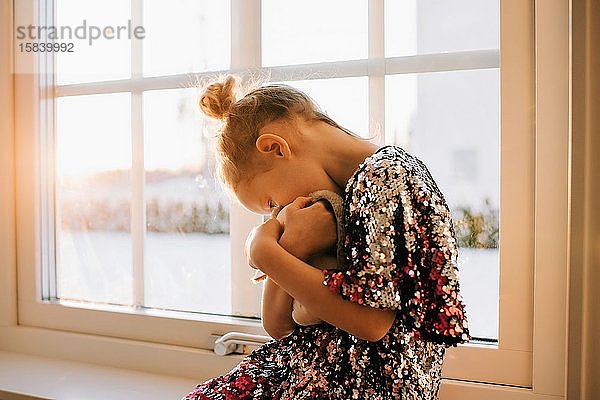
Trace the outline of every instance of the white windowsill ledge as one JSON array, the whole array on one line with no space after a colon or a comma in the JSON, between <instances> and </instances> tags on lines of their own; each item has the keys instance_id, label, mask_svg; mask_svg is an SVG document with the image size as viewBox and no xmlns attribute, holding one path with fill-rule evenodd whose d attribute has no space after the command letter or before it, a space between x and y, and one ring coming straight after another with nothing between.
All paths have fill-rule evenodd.
<instances>
[{"instance_id":1,"label":"white windowsill ledge","mask_svg":"<svg viewBox=\"0 0 600 400\"><path fill-rule=\"evenodd\" d=\"M75 362L9 352L0 352L0 400L23 400L46 399L69 400L93 400L97 399L126 400L142 399L147 400L166 400L171 399L178 400L193 389L198 382L187 379L140 372L85 363Z\"/></svg>"}]
</instances>

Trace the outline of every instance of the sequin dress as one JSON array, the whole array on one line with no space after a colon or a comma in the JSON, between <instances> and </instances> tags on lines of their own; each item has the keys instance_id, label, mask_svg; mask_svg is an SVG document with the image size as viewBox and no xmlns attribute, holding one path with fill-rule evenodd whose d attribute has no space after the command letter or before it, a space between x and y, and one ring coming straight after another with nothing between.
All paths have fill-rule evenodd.
<instances>
[{"instance_id":1,"label":"sequin dress","mask_svg":"<svg viewBox=\"0 0 600 400\"><path fill-rule=\"evenodd\" d=\"M324 270L324 284L344 298L365 306L397 310L396 319L387 334L378 342L367 342L326 323L298 328L286 338L267 343L246 357L228 373L198 385L185 399L338 399L410 399L429 400L438 398L444 354L447 348L470 339L457 276L457 248L450 212L442 194L423 163L397 146L384 146L363 161L347 183L344 194L344 254L345 270Z\"/></svg>"}]
</instances>

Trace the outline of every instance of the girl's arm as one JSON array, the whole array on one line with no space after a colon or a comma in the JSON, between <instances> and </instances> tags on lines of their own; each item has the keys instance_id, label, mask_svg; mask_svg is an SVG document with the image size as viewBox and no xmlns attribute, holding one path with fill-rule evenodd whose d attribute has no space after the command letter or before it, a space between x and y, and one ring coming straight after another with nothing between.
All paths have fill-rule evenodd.
<instances>
[{"instance_id":1,"label":"girl's arm","mask_svg":"<svg viewBox=\"0 0 600 400\"><path fill-rule=\"evenodd\" d=\"M278 340L288 335L292 332L296 325L292 317L292 312L293 298L267 276L264 284L262 302L262 323L265 330L274 339Z\"/></svg>"},{"instance_id":2,"label":"girl's arm","mask_svg":"<svg viewBox=\"0 0 600 400\"><path fill-rule=\"evenodd\" d=\"M291 296L301 303L310 313L335 326L359 338L369 341L378 341L387 333L395 318L395 311L379 309L364 306L345 300L338 294L330 291L323 283L323 273L295 257L282 248L277 241L281 234L281 227L277 220L271 219L260 226L250 246L249 255L252 264L260 269Z\"/></svg>"},{"instance_id":3,"label":"girl's arm","mask_svg":"<svg viewBox=\"0 0 600 400\"><path fill-rule=\"evenodd\" d=\"M302 320L301 324L308 325L313 324L314 316L311 314L302 306L302 311L294 308L294 299L271 279L267 277L264 282L262 300L261 314L263 327L270 336L277 340L287 336L295 329L299 316ZM325 255L318 255L310 257L309 262L327 268L337 266L337 260L335 256ZM301 303L297 302L296 307ZM289 252L287 248L283 248Z\"/></svg>"}]
</instances>

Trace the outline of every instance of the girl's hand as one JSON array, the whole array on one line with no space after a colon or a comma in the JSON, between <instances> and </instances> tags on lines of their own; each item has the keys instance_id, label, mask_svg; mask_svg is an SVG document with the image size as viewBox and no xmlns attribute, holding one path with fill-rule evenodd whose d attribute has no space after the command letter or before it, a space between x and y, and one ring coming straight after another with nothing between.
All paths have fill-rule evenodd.
<instances>
[{"instance_id":1,"label":"girl's hand","mask_svg":"<svg viewBox=\"0 0 600 400\"><path fill-rule=\"evenodd\" d=\"M283 228L283 233L278 243L287 251L301 260L306 261L313 254L320 253L330 248L336 243L337 235L337 227L334 215L325 206L322 202L317 202L311 205L311 198L307 197L299 197L281 210L277 216L277 219Z\"/></svg>"},{"instance_id":2,"label":"girl's hand","mask_svg":"<svg viewBox=\"0 0 600 400\"><path fill-rule=\"evenodd\" d=\"M277 245L282 233L282 227L278 220L274 218L270 218L262 224L253 229L248 236L245 245L245 252L248 263L251 267L261 269L261 266L264 262L266 254L265 253L269 246Z\"/></svg>"}]
</instances>

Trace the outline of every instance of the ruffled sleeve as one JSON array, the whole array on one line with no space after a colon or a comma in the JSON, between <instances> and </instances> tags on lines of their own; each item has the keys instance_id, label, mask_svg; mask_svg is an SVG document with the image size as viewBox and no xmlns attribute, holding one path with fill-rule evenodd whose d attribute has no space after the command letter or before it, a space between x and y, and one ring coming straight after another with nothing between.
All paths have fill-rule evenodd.
<instances>
[{"instance_id":1,"label":"ruffled sleeve","mask_svg":"<svg viewBox=\"0 0 600 400\"><path fill-rule=\"evenodd\" d=\"M403 152L401 157L380 157L362 165L349 183L344 203L344 270L324 270L324 284L344 298L362 305L397 310L397 318L407 331L412 332L418 337L438 343L453 345L469 340L467 321L459 288L456 265L458 256L454 231L449 210L443 197L426 168L420 161Z\"/></svg>"}]
</instances>

